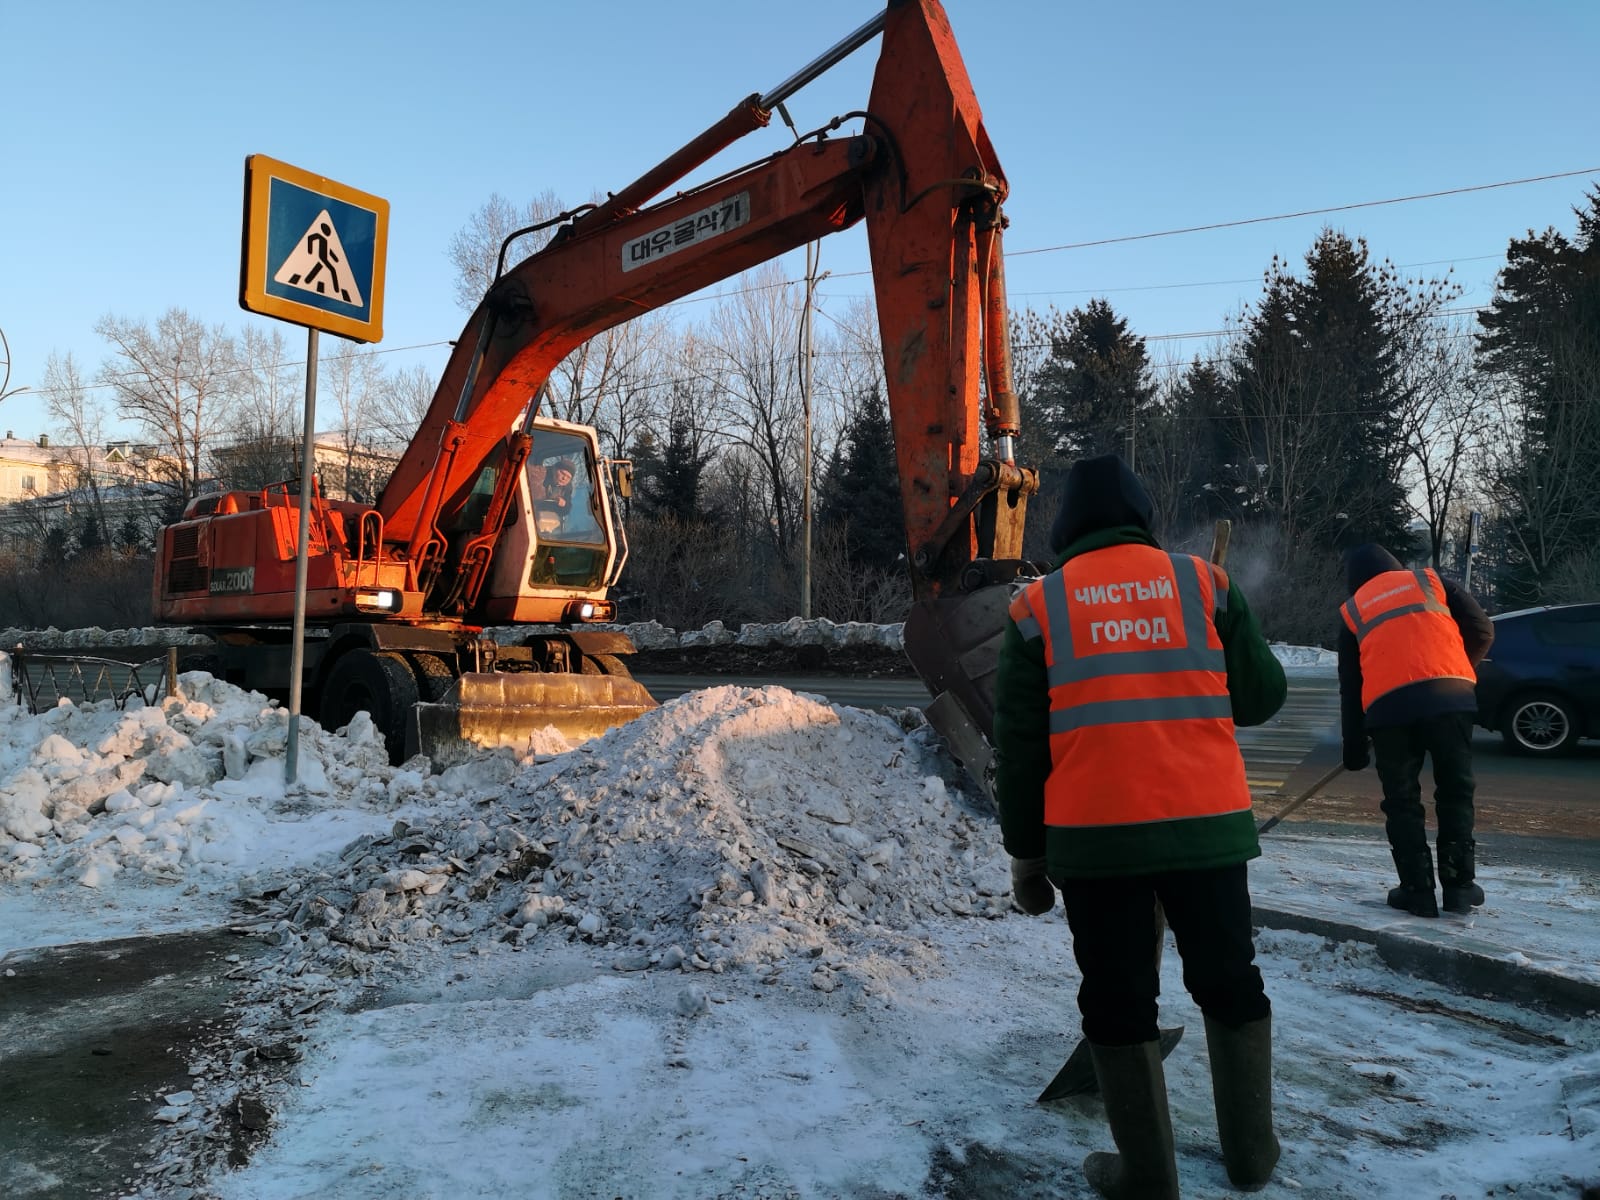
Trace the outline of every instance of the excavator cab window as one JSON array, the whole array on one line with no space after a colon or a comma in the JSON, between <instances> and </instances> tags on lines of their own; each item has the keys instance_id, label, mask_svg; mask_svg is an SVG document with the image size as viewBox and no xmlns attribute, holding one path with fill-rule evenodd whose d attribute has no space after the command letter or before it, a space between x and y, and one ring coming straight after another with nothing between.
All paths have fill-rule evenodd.
<instances>
[{"instance_id":1,"label":"excavator cab window","mask_svg":"<svg viewBox=\"0 0 1600 1200\"><path fill-rule=\"evenodd\" d=\"M527 470L531 503L538 545L530 572L530 584L586 588L602 587L607 551L605 530L598 506L602 498L594 483L585 439L560 431L538 429L534 432Z\"/></svg>"}]
</instances>

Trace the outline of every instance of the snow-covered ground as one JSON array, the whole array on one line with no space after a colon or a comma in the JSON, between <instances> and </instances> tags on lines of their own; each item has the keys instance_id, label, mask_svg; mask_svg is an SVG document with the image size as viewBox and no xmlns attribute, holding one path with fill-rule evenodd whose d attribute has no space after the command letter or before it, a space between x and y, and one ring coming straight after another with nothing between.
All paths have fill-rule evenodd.
<instances>
[{"instance_id":1,"label":"snow-covered ground","mask_svg":"<svg viewBox=\"0 0 1600 1200\"><path fill-rule=\"evenodd\" d=\"M1009 907L1007 865L992 818L972 805L919 715L878 716L776 688L696 691L576 749L551 734L437 775L391 765L364 717L336 735L302 723L300 784L283 786L284 715L261 699L199 674L182 677L182 699L128 711L67 705L40 716L0 709L0 951L226 923L251 926L268 947L242 963L241 1045L291 1042L303 1056L286 1074L260 1074L245 1053L204 1051L178 1104L150 1096L158 1197L189 1186L218 1197L767 1197L1082 1196L1081 1156L1110 1144L1097 1102L1033 1103L1077 1039L1076 969L1061 912L1030 920ZM1321 1197L1572 1196L1600 1179L1600 1031L1596 1023L1465 997L1388 969L1370 945L1265 929L1257 941L1275 1012L1281 1162L1275 1191ZM1490 903L1471 918L1429 923L1578 980L1597 981L1596 879L1507 869L1483 872ZM1253 870L1258 902L1279 898L1350 920L1396 921L1380 900L1391 881L1381 845L1277 832ZM1162 1021L1189 1030L1167 1067L1186 1195L1223 1195L1201 1025L1168 949ZM242 1092L273 1110L273 1133L242 1169L224 1169L205 1133ZM1325 672L1318 653L1278 653Z\"/></svg>"}]
</instances>

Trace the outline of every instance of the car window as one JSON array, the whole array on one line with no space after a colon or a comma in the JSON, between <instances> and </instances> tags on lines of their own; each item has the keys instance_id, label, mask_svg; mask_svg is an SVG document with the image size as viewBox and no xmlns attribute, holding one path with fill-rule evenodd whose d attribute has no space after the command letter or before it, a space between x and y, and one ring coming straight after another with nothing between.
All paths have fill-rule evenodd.
<instances>
[{"instance_id":1,"label":"car window","mask_svg":"<svg viewBox=\"0 0 1600 1200\"><path fill-rule=\"evenodd\" d=\"M1535 634L1539 641L1547 645L1582 647L1600 649L1600 614L1591 614L1586 612L1548 613L1535 624Z\"/></svg>"}]
</instances>

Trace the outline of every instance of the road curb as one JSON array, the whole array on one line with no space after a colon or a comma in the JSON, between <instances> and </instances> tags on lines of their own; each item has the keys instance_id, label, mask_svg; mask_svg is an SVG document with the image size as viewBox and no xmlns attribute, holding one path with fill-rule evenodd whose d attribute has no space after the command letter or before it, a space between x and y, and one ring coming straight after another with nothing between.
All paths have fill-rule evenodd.
<instances>
[{"instance_id":1,"label":"road curb","mask_svg":"<svg viewBox=\"0 0 1600 1200\"><path fill-rule=\"evenodd\" d=\"M1537 956L1520 951L1511 952L1444 926L1436 930L1425 926L1376 929L1330 918L1310 910L1277 904L1253 906L1253 920L1259 927L1309 933L1336 941L1352 941L1374 946L1380 957L1390 968L1433 981L1470 995L1530 1005L1570 1018L1593 1017L1600 1009L1600 984L1562 974Z\"/></svg>"}]
</instances>

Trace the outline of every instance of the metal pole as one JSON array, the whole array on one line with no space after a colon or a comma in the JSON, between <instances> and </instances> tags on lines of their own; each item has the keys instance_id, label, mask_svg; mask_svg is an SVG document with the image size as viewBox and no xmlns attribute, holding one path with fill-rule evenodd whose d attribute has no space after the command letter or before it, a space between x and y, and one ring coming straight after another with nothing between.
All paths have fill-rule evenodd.
<instances>
[{"instance_id":1,"label":"metal pole","mask_svg":"<svg viewBox=\"0 0 1600 1200\"><path fill-rule=\"evenodd\" d=\"M804 428L802 502L801 618L810 620L812 595L811 575L812 543L812 512L811 491L813 346L812 341L812 307L815 279L814 242L806 245L806 272L805 303L802 315L803 327L803 380Z\"/></svg>"},{"instance_id":2,"label":"metal pole","mask_svg":"<svg viewBox=\"0 0 1600 1200\"><path fill-rule=\"evenodd\" d=\"M319 332L314 328L308 331L308 340L299 519L292 640L289 719L286 749L286 783L292 785L297 782L297 768L304 657L304 642L307 587L310 513L313 493L315 413Z\"/></svg>"}]
</instances>

